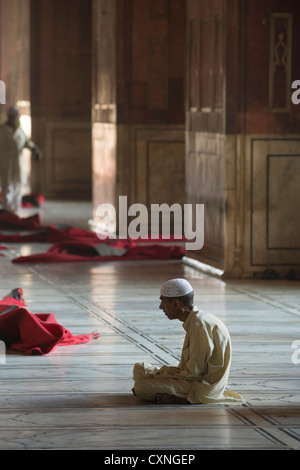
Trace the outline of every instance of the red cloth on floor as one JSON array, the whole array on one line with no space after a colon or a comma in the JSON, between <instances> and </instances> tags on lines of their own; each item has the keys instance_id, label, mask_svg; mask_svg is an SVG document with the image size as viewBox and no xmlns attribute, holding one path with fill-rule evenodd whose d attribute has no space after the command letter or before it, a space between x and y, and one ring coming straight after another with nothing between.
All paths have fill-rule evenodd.
<instances>
[{"instance_id":1,"label":"red cloth on floor","mask_svg":"<svg viewBox=\"0 0 300 470\"><path fill-rule=\"evenodd\" d=\"M40 207L44 204L45 200L44 196L42 194L36 193L30 193L32 194L23 195L22 198L22 206L23 208ZM0 189L0 202L2 202L2 192Z\"/></svg>"},{"instance_id":2,"label":"red cloth on floor","mask_svg":"<svg viewBox=\"0 0 300 470\"><path fill-rule=\"evenodd\" d=\"M38 214L25 218L21 218L17 215L12 212L4 210L0 210L0 229L29 229L33 230L37 229L41 229L40 219Z\"/></svg>"},{"instance_id":3,"label":"red cloth on floor","mask_svg":"<svg viewBox=\"0 0 300 470\"><path fill-rule=\"evenodd\" d=\"M49 313L33 314L29 312L23 298L23 290L19 288L14 290L0 301L0 339L4 341L8 348L30 355L39 354L46 354L52 351L58 346L71 345L89 342L92 338L94 334L74 335L72 333L57 322L53 313Z\"/></svg>"},{"instance_id":4,"label":"red cloth on floor","mask_svg":"<svg viewBox=\"0 0 300 470\"><path fill-rule=\"evenodd\" d=\"M64 227L58 224L59 225L54 225L48 226L40 230L35 230L34 233L26 234L15 233L13 234L0 234L0 242L13 243L27 243L34 242L41 243L45 242L51 243L55 243L63 241L77 241L89 243L99 243L104 242L105 244L108 240L102 240L98 238L97 233L81 228L69 226ZM128 238L128 240L134 243L150 243L154 244L158 242L165 242L165 243L177 241L185 241L184 236L179 240L174 238L171 234L167 239L163 239L160 235L159 239L143 238L136 240L132 240ZM113 238L107 242L114 243Z\"/></svg>"},{"instance_id":5,"label":"red cloth on floor","mask_svg":"<svg viewBox=\"0 0 300 470\"><path fill-rule=\"evenodd\" d=\"M32 193L30 194L24 195L22 198L22 207L25 208L36 207L40 207L44 204L45 200L44 196L38 193Z\"/></svg>"},{"instance_id":6,"label":"red cloth on floor","mask_svg":"<svg viewBox=\"0 0 300 470\"><path fill-rule=\"evenodd\" d=\"M13 263L30 263L53 262L88 261L106 261L125 260L160 259L181 259L185 254L185 248L178 246L147 245L145 246L135 243L129 240L115 240L104 243L99 240L89 243L78 241L67 241L54 244L47 252L26 256L19 257L12 260ZM99 253L98 249L102 246L106 245L109 254L104 255ZM111 248L112 253L109 252Z\"/></svg>"},{"instance_id":7,"label":"red cloth on floor","mask_svg":"<svg viewBox=\"0 0 300 470\"><path fill-rule=\"evenodd\" d=\"M44 228L44 229L28 234L0 234L0 242L13 243L29 243L33 242L42 243L55 243L63 241L69 241L73 240L91 242L95 242L100 243L101 241L97 236L97 234L88 230L72 227L62 227L58 225L52 225Z\"/></svg>"}]
</instances>

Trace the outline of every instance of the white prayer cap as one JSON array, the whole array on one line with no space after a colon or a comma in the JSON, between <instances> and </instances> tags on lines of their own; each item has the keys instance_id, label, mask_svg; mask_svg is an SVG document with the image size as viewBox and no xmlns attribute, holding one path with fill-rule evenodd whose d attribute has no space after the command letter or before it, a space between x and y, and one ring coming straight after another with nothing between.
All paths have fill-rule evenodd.
<instances>
[{"instance_id":1,"label":"white prayer cap","mask_svg":"<svg viewBox=\"0 0 300 470\"><path fill-rule=\"evenodd\" d=\"M160 295L166 297L180 297L186 295L191 292L193 291L193 289L189 282L187 280L180 278L176 278L178 279L172 279L164 283L161 287L160 291Z\"/></svg>"}]
</instances>

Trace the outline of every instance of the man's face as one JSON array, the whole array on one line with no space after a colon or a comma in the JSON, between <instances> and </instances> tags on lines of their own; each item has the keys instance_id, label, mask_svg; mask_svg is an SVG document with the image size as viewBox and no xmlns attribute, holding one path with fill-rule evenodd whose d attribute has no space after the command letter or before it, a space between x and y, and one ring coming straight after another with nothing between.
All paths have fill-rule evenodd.
<instances>
[{"instance_id":1,"label":"man's face","mask_svg":"<svg viewBox=\"0 0 300 470\"><path fill-rule=\"evenodd\" d=\"M174 299L171 301L167 298L163 296L160 297L161 302L159 306L160 309L163 310L168 319L172 320L174 319L178 319L178 306L175 300Z\"/></svg>"}]
</instances>

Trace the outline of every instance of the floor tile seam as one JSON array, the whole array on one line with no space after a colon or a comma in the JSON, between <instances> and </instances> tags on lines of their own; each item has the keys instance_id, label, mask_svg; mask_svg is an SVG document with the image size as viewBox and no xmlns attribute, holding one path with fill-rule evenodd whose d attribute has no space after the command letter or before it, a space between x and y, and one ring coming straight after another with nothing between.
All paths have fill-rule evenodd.
<instances>
[{"instance_id":1,"label":"floor tile seam","mask_svg":"<svg viewBox=\"0 0 300 470\"><path fill-rule=\"evenodd\" d=\"M250 297L253 297L259 300L263 303L266 303L272 305L272 306L281 310L284 308L286 310L295 315L300 316L300 311L295 311L289 307L284 305L277 301L273 301L270 299L266 302L265 298L258 294L246 289L238 288L234 286L229 286L234 290ZM47 282L52 284L62 292L62 293L64 297L66 293L63 290L59 288L55 282L43 276L36 270L32 267L31 266L26 268L32 272L39 277L43 279ZM120 321L119 317L115 316L115 318L116 318ZM71 296L67 296L71 298L73 297ZM102 308L104 307L99 307Z\"/></svg>"},{"instance_id":2,"label":"floor tile seam","mask_svg":"<svg viewBox=\"0 0 300 470\"><path fill-rule=\"evenodd\" d=\"M98 372L105 372L105 370L110 368L113 363L115 367L118 366L123 369L125 368L126 364L122 363L118 364L110 362L102 364L96 364L88 367L93 373ZM17 371L22 372L28 370L28 366L19 366L11 365L7 370L7 372L15 372ZM77 364L67 365L69 370L74 374L77 370L86 369L86 368L83 364L79 363ZM56 370L63 371L66 369L66 365L59 364L56 366L55 364L51 366L47 364L47 369L54 371ZM230 381L228 383L228 388L233 387L241 386L241 383L233 383L234 376L231 373L230 377ZM281 389L269 387L273 389L273 393L285 392L288 393L288 389ZM45 367L42 365L31 365L33 370L39 370ZM5 374L0 380L20 380L16 377L11 377L5 378ZM284 382L290 378L288 377L276 379L276 376L273 380ZM247 377L243 377L244 381L245 379L250 380L254 380L257 378L254 376ZM300 379L296 379L292 376L290 380L298 383ZM263 380L267 380L270 378L265 379L261 376L257 382L261 382ZM235 378L241 378L238 373ZM247 388L248 391L256 389L251 388ZM265 393L269 393L269 390L265 390ZM126 366L130 368L130 363ZM51 378L49 375L49 381ZM83 357L79 354L78 356Z\"/></svg>"},{"instance_id":3,"label":"floor tile seam","mask_svg":"<svg viewBox=\"0 0 300 470\"><path fill-rule=\"evenodd\" d=\"M124 397L124 396L131 400L130 404L106 403L108 404L102 403L96 406L93 404L88 404L77 406L66 404L65 403L61 406L57 405L49 408L49 405L43 406L35 403L36 408L21 406L15 406L12 408L7 408L7 403L3 403L3 408L0 402L0 409L6 412L15 412L22 411L30 413L33 411L39 411L48 413L53 411L61 412L61 410L88 410L92 409L105 410L110 409L113 411L117 408L125 411L136 410L150 412L161 412L161 410L171 412L173 413L174 409L179 410L183 412L188 411L192 412L199 411L205 413L215 412L220 410L228 412L233 408L228 405L220 405L208 404L180 405L158 405L153 402L142 402L135 398L132 393L127 392L119 395ZM91 392L85 392L85 396L91 396L98 399L101 397L101 393ZM51 397L53 393L36 393L40 398L45 397ZM104 394L105 398L111 395L115 398L116 394L113 393L109 394ZM28 396L32 397L31 393L21 395L26 397ZM66 399L66 394L61 393L57 395L63 395ZM14 393L13 397L18 397Z\"/></svg>"},{"instance_id":4,"label":"floor tile seam","mask_svg":"<svg viewBox=\"0 0 300 470\"><path fill-rule=\"evenodd\" d=\"M80 392L82 396L86 398L95 398L100 399L103 395L106 399L112 397L133 398L132 394L129 390L125 391L124 390L118 391L100 391L99 393L94 391L84 390L86 391ZM259 405L255 404L247 404L245 408L257 409L269 407L277 410L283 412L287 411L290 408L299 408L299 405L291 402L279 402L276 406L263 404ZM230 410L238 406L207 404L194 404L190 409L198 409L210 410L223 409ZM15 391L9 394L9 398L19 400L20 397L27 397L32 398L32 393L28 391L15 392ZM56 398L63 397L62 401L66 396L71 397L78 398L78 392L71 391L67 393L59 391L55 393ZM51 398L53 394L46 391L40 391L35 393L34 392L35 397L45 398ZM6 393L0 393L0 409L2 406L7 408L7 401L8 397ZM137 406L151 409L156 406L156 404L143 402L133 406ZM103 406L113 406L111 407L128 406L120 404L114 402L113 405L108 404L100 405ZM180 405L174 405L176 408L180 408ZM168 405L168 408L171 409L172 405ZM185 410L186 405L182 405ZM93 406L95 405L89 405L86 407ZM2 401L3 405L1 405Z\"/></svg>"},{"instance_id":5,"label":"floor tile seam","mask_svg":"<svg viewBox=\"0 0 300 470\"><path fill-rule=\"evenodd\" d=\"M156 412L167 411L172 414L176 408L176 411L188 412L193 413L198 410L201 413L209 413L219 411L225 411L226 415L232 409L222 408L216 408L215 405L205 405L201 404L197 405L158 405L153 402L141 402L134 397L133 394L129 395L125 395L131 399L132 403L124 404L119 405L115 403L111 404L96 404L98 405L91 404L78 407L79 406L70 405L46 407L28 408L21 406L11 408L4 407L0 407L4 414L25 413L32 413L32 412L49 414L56 413L61 413L62 409L69 413L76 411L80 413L91 410L99 411L111 409L113 413L116 406L118 410L129 412L134 411ZM278 423L278 426L282 426L282 423ZM1 427L1 420L0 425Z\"/></svg>"},{"instance_id":6,"label":"floor tile seam","mask_svg":"<svg viewBox=\"0 0 300 470\"><path fill-rule=\"evenodd\" d=\"M110 410L114 413L129 412L129 408L113 407L103 407L99 409L85 407L80 409L80 413L73 413L79 409L61 408L47 410L25 409L15 410L10 412L0 408L3 417L0 425L0 429L6 429L9 423L11 428L15 427L20 428L20 423L22 423L23 428L30 427L34 424L38 427L62 428L72 426L80 427L88 425L83 423L73 424L58 423L48 424L36 423L33 416L36 415L44 418L50 415L54 418L56 413L58 417L64 417L64 420L68 419L67 415L71 415L76 418L88 411L95 413L99 412L97 419L101 420L101 414ZM296 433L299 429L299 425L292 424L278 425L262 425L243 423L224 423L215 421L214 423L203 422L200 415L199 422L191 423L190 418L188 421L180 423L180 417L176 422L170 423L149 423L144 416L144 424L130 423L125 424L113 423L109 424L107 423L101 424L101 422L95 423L90 423L91 428L100 426L110 428L122 427L127 428L146 428L150 427L155 428L171 428L175 427L190 428L201 428L214 429L218 428L251 429L263 429L269 432L275 432L283 433L300 443L300 436ZM134 408L130 406L130 412L135 411L141 413L145 412L144 408L138 407ZM153 410L152 408L151 413L159 412L161 420L166 409ZM26 416L32 417L32 422L23 421ZM172 409L173 413L179 411ZM15 416L10 417L9 414L14 414ZM5 420L11 422L11 423L5 422ZM108 419L110 415L106 415ZM126 420L126 415L123 419Z\"/></svg>"},{"instance_id":7,"label":"floor tile seam","mask_svg":"<svg viewBox=\"0 0 300 470\"><path fill-rule=\"evenodd\" d=\"M162 409L162 405L159 406L154 403L148 404L144 403L125 405L116 403L110 404L102 404L96 408L94 404L76 406L64 404L60 406L49 407L49 405L42 406L35 403L34 406L22 406L7 408L7 403L3 403L0 407L1 412L19 412L21 411L30 413L35 412L43 412L48 413L54 411L60 412L63 410L92 410L96 409L103 410L112 410L113 413L116 410L123 410L128 412L133 411L157 412L166 411L170 412L178 411L186 411L185 407L181 405L168 405ZM213 405L209 407L208 405L198 404L188 408L194 412L199 411L204 413L215 412L216 409ZM295 424L291 423L285 424L279 422L274 424L270 423L266 423L266 426L293 428L299 429L299 423ZM39 393L35 393L34 395L40 397L52 397L49 394L43 392ZM262 426L253 422L248 423L249 420L243 423L248 426ZM285 411L287 407L283 405L276 407L276 410ZM88 395L95 395L95 392L83 392ZM12 396L18 399L19 395L24 396L24 394L15 394ZM127 398L129 395L129 391L123 393ZM62 395L63 392L54 394L57 396ZM230 413L232 409L226 409L226 411ZM112 392L111 395L116 396ZM73 391L71 395L73 398ZM4 397L8 397L5 394ZM32 398L31 393L30 396Z\"/></svg>"},{"instance_id":8,"label":"floor tile seam","mask_svg":"<svg viewBox=\"0 0 300 470\"><path fill-rule=\"evenodd\" d=\"M244 421L252 423L253 425L266 427L265 426L267 425L277 427L277 428L282 426L284 425L271 416L268 416L265 411L262 411L252 406L248 407L248 411L250 411L252 419L250 419L249 414L246 417L244 414L245 407L241 410L232 410L231 413ZM259 422L256 421L258 420Z\"/></svg>"},{"instance_id":9,"label":"floor tile seam","mask_svg":"<svg viewBox=\"0 0 300 470\"><path fill-rule=\"evenodd\" d=\"M252 426L256 424L248 418L250 417L245 416L240 410L235 408L230 408L232 409L228 409L228 413L241 421L248 426ZM242 407L243 411L246 407L246 409L252 409L251 404L246 401L246 402Z\"/></svg>"},{"instance_id":10,"label":"floor tile seam","mask_svg":"<svg viewBox=\"0 0 300 470\"><path fill-rule=\"evenodd\" d=\"M280 428L281 430L281 431L288 435L290 437L296 440L300 443L300 434L294 431L294 427L297 430L299 430L300 425L290 425L282 426L282 424Z\"/></svg>"},{"instance_id":11,"label":"floor tile seam","mask_svg":"<svg viewBox=\"0 0 300 470\"><path fill-rule=\"evenodd\" d=\"M22 379L22 384L29 382L31 383L44 381L42 383L49 382L53 382L55 379L55 383L68 382L83 382L90 381L92 378L94 381L106 379L113 381L127 381L132 378L132 374L125 377L107 376L102 376L96 377L92 375L90 376L88 375L83 378L79 377L78 378L74 377L67 378L65 377L43 377L41 380L41 377L30 377L25 379L20 377L14 378L1 378L1 383L3 382L3 384L7 382L10 383L18 382ZM1 395L1 385L0 386L0 397Z\"/></svg>"},{"instance_id":12,"label":"floor tile seam","mask_svg":"<svg viewBox=\"0 0 300 470\"><path fill-rule=\"evenodd\" d=\"M265 411L260 410L255 408L251 408L253 409L251 410L253 414L258 416L259 418L259 419L263 420L268 423L277 427L282 426L282 423L281 423L275 418L271 416L268 416Z\"/></svg>"},{"instance_id":13,"label":"floor tile seam","mask_svg":"<svg viewBox=\"0 0 300 470\"><path fill-rule=\"evenodd\" d=\"M95 382L105 380L121 384L122 381L125 382L132 380L132 376L127 377L97 377L99 378L91 377L86 377L85 379L75 378L65 379L57 377L56 376L55 380L57 384L67 384L71 385L72 383L84 386L86 383L91 381L91 378ZM251 407L255 406L253 403L253 399L247 397L250 393L246 390L242 390L241 387L237 389L243 396L247 404L247 406ZM60 390L53 391L53 394L58 395L62 393L87 393L87 390L70 390L69 392ZM41 379L34 378L34 379L23 380L23 385L26 381L27 384L34 384L34 382L41 382ZM107 393L114 393L113 383L109 388L112 390L106 390ZM5 390L0 390L0 398L8 392ZM53 378L51 379L43 379L43 383L49 382L53 382ZM18 392L14 391L13 392L14 395L22 395L23 391ZM38 395L43 392L42 389L41 391L32 393L35 395ZM12 381L8 379L7 382L12 384ZM259 393L259 389L254 392Z\"/></svg>"},{"instance_id":14,"label":"floor tile seam","mask_svg":"<svg viewBox=\"0 0 300 470\"><path fill-rule=\"evenodd\" d=\"M283 446L283 448L287 448L289 446L282 438L278 437L270 432L269 429L265 429L267 428L260 426L258 426L254 428L255 432L266 438L268 440L275 443L277 447L279 445ZM277 431L272 428L273 433Z\"/></svg>"},{"instance_id":15,"label":"floor tile seam","mask_svg":"<svg viewBox=\"0 0 300 470\"><path fill-rule=\"evenodd\" d=\"M69 298L78 305L83 305L77 302L74 296L67 293L59 286L52 280L48 279L45 275L42 275L36 270L31 266L26 268L34 274L53 286L62 293L63 296ZM138 343L128 334L128 338L130 338L130 341L140 347L144 350L144 346ZM90 310L89 308L85 307L86 312L91 315L99 319L99 316ZM159 356L155 355L154 358L158 360L163 365L165 361ZM124 323L127 327L133 330L137 334L139 334L139 331L132 328L131 326ZM170 354L172 358L178 359L178 356L174 356L171 351L169 352L163 351ZM110 322L106 321L106 322L110 327L115 329L118 332L114 326L112 326ZM160 345L155 343L156 347L160 349ZM114 318L120 321L118 317L114 315ZM88 299L84 299L88 302L91 303ZM144 351L149 352L149 348ZM78 296L82 298L84 296ZM110 315L107 311L106 313ZM103 321L105 321L101 316ZM105 311L104 309L101 310Z\"/></svg>"},{"instance_id":16,"label":"floor tile seam","mask_svg":"<svg viewBox=\"0 0 300 470\"><path fill-rule=\"evenodd\" d=\"M204 429L209 430L234 428L235 429L251 429L255 431L262 432L278 442L280 442L280 438L271 434L268 427L255 426L255 425L250 426L239 424L202 424L204 423L194 424L188 423L181 424L177 422L168 424L150 424L146 422L144 425L138 424L109 424L107 423L103 424L99 423L69 424L64 424L54 423L53 425L49 424L35 424L35 422L29 423L24 423L24 426L20 426L21 421L15 418L15 426L7 427L7 424L2 428L0 424L0 431L11 430L19 430L19 431L44 429L53 430L64 430L77 428L78 429L95 429L103 430L124 429L126 430L139 429L143 430L148 429L157 429L161 430L166 429L166 430L183 428L182 429ZM298 441L300 445L300 440L291 435L286 435ZM281 444L286 446L288 444L281 441Z\"/></svg>"},{"instance_id":17,"label":"floor tile seam","mask_svg":"<svg viewBox=\"0 0 300 470\"><path fill-rule=\"evenodd\" d=\"M103 357L116 356L120 356L120 351L110 351L108 350L104 351L97 350L91 351L91 349L84 351L72 351L72 357L78 357L80 356L84 358L93 357L95 358L100 356ZM70 355L70 351L62 353L61 354L57 353L54 355L50 357L55 358L61 357L60 358L71 356ZM125 352L127 351L121 352L123 356L128 356L128 357L132 356L137 352L135 351L131 351ZM130 341L130 344L134 344L134 345L138 346L138 344L136 344L132 341ZM97 346L99 345L95 345L95 349ZM125 334L122 336L126 337ZM149 352L149 350L146 351Z\"/></svg>"},{"instance_id":18,"label":"floor tile seam","mask_svg":"<svg viewBox=\"0 0 300 470\"><path fill-rule=\"evenodd\" d=\"M151 340L143 333L138 329L133 328L130 324L121 319L115 314L109 311L104 307L92 302L84 296L78 295L75 291L74 294L80 297L86 299L84 300L93 305L106 313L111 316L116 320L120 322L120 323L141 336L145 339L153 344L160 349L163 349L163 351L170 355L177 360L179 360L178 355L174 355L171 350L164 346L162 348L160 344L155 341ZM71 298L78 305L74 296L67 293L62 289L52 280L48 279L45 275L42 275L36 270L31 266L27 268L36 275L44 280L48 283L51 284L58 290L62 293L63 297ZM86 310L90 315L95 316L99 320L99 316L90 311L90 309L84 306ZM111 323L106 321L109 326L112 327ZM165 362L161 359L162 363ZM82 306L81 302L79 305ZM133 339L129 336L131 340ZM132 341L136 344L134 340ZM105 321L101 316L101 318Z\"/></svg>"},{"instance_id":19,"label":"floor tile seam","mask_svg":"<svg viewBox=\"0 0 300 470\"><path fill-rule=\"evenodd\" d=\"M257 300L261 301L262 303L270 305L277 309L284 310L282 311L287 311L292 314L298 316L300 316L300 310L296 308L291 307L281 302L272 300L265 295L264 296L251 291L251 289L244 289L240 287L232 286L230 286L232 289L249 297L254 298Z\"/></svg>"},{"instance_id":20,"label":"floor tile seam","mask_svg":"<svg viewBox=\"0 0 300 470\"><path fill-rule=\"evenodd\" d=\"M277 442L282 444L288 447L299 448L300 450L300 436L298 435L294 435L286 431L291 427L289 426L272 426L271 431L267 428L265 426L261 426L256 429L256 431L257 431L267 435L271 435L269 436L277 441Z\"/></svg>"},{"instance_id":21,"label":"floor tile seam","mask_svg":"<svg viewBox=\"0 0 300 470\"><path fill-rule=\"evenodd\" d=\"M101 316L100 317L106 324L122 333L123 335L127 335L131 342L139 346L143 349L145 348L148 353L149 351L153 354L152 350L148 349L145 345L135 340L131 334L132 333L137 335L153 345L160 350L171 356L171 358L179 361L180 357L176 355L168 348L149 337L143 332L140 329L132 327L130 323L126 322L122 319L121 319L114 313L110 311L103 306L91 301L84 296L78 294L78 298L79 297L92 306L93 307L85 307L89 313L99 319L99 315L94 311L90 308L96 308L103 312L107 315L113 318L129 331L130 333L127 333L121 330L117 327ZM70 297L80 305L82 304L78 302L78 299L71 296ZM164 363L163 359L159 357L159 360Z\"/></svg>"}]
</instances>

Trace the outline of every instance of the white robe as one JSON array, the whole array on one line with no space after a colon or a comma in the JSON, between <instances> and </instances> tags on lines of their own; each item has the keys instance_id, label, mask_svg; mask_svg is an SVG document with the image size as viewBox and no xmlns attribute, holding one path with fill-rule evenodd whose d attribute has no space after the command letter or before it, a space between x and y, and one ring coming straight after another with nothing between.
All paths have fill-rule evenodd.
<instances>
[{"instance_id":1,"label":"white robe","mask_svg":"<svg viewBox=\"0 0 300 470\"><path fill-rule=\"evenodd\" d=\"M24 132L19 126L14 133L12 128L5 123L0 126L0 175L2 195L2 207L7 210L15 212L20 208L22 197L22 151L25 147L30 148L34 144L29 140Z\"/></svg>"},{"instance_id":2,"label":"white robe","mask_svg":"<svg viewBox=\"0 0 300 470\"><path fill-rule=\"evenodd\" d=\"M185 399L192 404L203 403L213 403L236 404L243 403L244 399L237 393L225 390L228 379L231 361L231 342L228 330L221 320L212 314L200 312L197 307L193 307L187 319L183 324L186 334L180 361L177 367L165 366L159 368L146 364L139 363L134 366L133 376L135 381L134 388L136 395L142 399L154 401L157 393L166 393Z\"/></svg>"}]
</instances>

